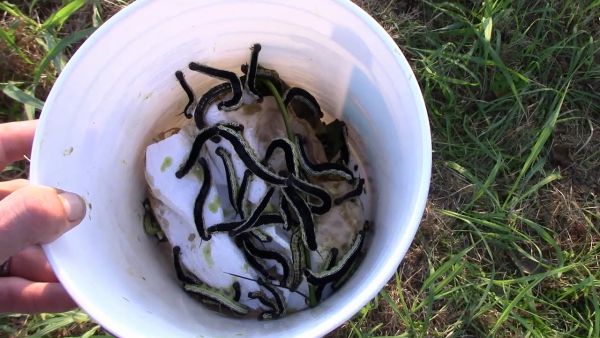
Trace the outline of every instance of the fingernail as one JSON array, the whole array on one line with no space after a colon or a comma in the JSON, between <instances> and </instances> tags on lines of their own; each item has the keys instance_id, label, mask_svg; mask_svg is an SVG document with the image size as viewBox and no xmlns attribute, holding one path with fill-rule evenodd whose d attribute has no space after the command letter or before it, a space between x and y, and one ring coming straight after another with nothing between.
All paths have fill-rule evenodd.
<instances>
[{"instance_id":1,"label":"fingernail","mask_svg":"<svg viewBox=\"0 0 600 338\"><path fill-rule=\"evenodd\" d=\"M85 215L86 209L85 202L81 197L76 194L68 192L62 192L58 194L58 195L63 205L65 211L67 215L69 222L75 223L81 221Z\"/></svg>"}]
</instances>

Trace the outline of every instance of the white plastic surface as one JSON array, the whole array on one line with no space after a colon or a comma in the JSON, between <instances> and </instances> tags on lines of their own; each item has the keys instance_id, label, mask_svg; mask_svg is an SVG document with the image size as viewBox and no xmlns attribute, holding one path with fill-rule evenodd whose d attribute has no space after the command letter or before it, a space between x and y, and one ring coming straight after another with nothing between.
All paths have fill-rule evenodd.
<instances>
[{"instance_id":1,"label":"white plastic surface","mask_svg":"<svg viewBox=\"0 0 600 338\"><path fill-rule=\"evenodd\" d=\"M233 0L229 1L190 0L139 0L114 17L89 38L71 60L57 81L45 105L34 143L30 177L34 183L54 186L81 194L89 204L88 214L82 224L45 248L58 277L81 307L113 334L123 337L314 337L324 335L351 317L379 291L393 274L412 241L424 209L431 171L431 145L427 114L417 82L406 60L393 41L371 17L348 1ZM182 291L172 273L171 261L156 249L156 242L144 234L142 224L144 193L144 149L158 132L180 123L187 98L173 75L176 70L183 70L196 93L200 94L219 81L190 71L186 67L191 60L217 67L236 70L247 60L250 45L256 42L263 44L258 62L267 67L276 69L288 84L300 86L314 94L325 112L343 119L350 125L356 148L361 154L372 185L374 225L366 257L354 276L343 288L316 308L300 312L275 321L261 321L229 318L206 309Z\"/></svg>"}]
</instances>

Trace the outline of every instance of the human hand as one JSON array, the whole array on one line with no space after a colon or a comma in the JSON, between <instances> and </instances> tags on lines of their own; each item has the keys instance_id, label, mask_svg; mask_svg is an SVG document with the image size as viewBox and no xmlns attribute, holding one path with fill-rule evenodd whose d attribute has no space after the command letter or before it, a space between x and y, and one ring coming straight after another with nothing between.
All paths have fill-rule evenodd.
<instances>
[{"instance_id":1,"label":"human hand","mask_svg":"<svg viewBox=\"0 0 600 338\"><path fill-rule=\"evenodd\" d=\"M80 222L85 215L85 202L75 194L47 187L30 185L27 180L19 179L0 183L0 265L0 312L36 313L43 312L58 312L73 309L76 305L58 281L39 245L51 242ZM22 159L30 153L37 121L29 121L0 124L0 171L9 163Z\"/></svg>"}]
</instances>

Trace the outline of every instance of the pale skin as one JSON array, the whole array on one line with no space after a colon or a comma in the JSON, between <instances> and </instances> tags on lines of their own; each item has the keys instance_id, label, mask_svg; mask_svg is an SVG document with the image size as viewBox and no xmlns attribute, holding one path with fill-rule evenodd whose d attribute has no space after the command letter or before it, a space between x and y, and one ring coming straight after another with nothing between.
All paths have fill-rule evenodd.
<instances>
[{"instance_id":1,"label":"pale skin","mask_svg":"<svg viewBox=\"0 0 600 338\"><path fill-rule=\"evenodd\" d=\"M30 185L27 180L19 179L10 181L0 182L0 265L12 256L8 276L0 277L0 313L8 312L23 313L57 312L66 311L77 306L58 281L39 245L51 242L80 222L85 215L85 204L81 198L74 194L48 187ZM0 124L0 171L13 162L21 160L30 154L37 121L26 121Z\"/></svg>"}]
</instances>

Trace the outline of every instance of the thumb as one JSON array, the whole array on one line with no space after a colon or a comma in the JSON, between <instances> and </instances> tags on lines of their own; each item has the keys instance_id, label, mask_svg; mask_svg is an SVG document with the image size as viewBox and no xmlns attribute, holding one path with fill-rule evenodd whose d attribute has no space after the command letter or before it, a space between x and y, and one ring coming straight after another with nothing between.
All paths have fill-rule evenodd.
<instances>
[{"instance_id":1,"label":"thumb","mask_svg":"<svg viewBox=\"0 0 600 338\"><path fill-rule=\"evenodd\" d=\"M26 247L36 244L44 244L52 241L81 221L85 215L85 204L82 198L75 194L66 192L60 192L55 189L41 186L28 186L15 191L0 202L0 262L17 253Z\"/></svg>"}]
</instances>

